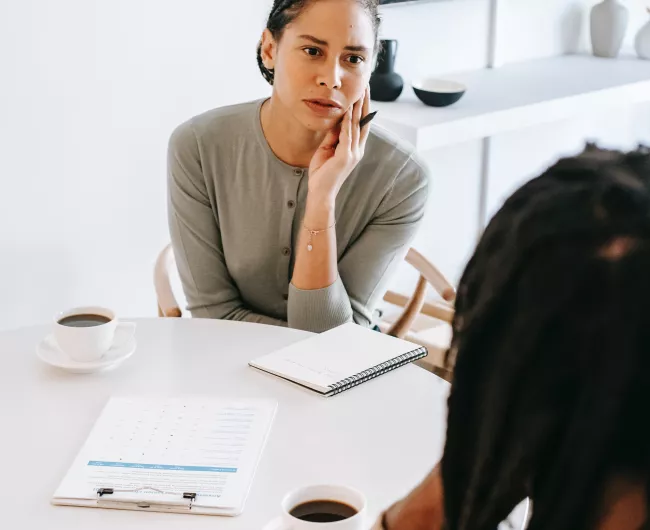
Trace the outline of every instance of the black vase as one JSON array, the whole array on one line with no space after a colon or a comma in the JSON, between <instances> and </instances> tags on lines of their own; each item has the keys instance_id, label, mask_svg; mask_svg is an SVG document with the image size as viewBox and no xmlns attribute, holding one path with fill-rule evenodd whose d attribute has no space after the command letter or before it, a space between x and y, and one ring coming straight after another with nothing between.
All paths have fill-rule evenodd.
<instances>
[{"instance_id":1,"label":"black vase","mask_svg":"<svg viewBox=\"0 0 650 530\"><path fill-rule=\"evenodd\" d=\"M378 55L376 67L370 79L370 85L371 99L376 101L391 102L396 100L402 92L404 85L402 77L394 71L395 60L396 56L398 42L395 40L381 40L382 48Z\"/></svg>"}]
</instances>

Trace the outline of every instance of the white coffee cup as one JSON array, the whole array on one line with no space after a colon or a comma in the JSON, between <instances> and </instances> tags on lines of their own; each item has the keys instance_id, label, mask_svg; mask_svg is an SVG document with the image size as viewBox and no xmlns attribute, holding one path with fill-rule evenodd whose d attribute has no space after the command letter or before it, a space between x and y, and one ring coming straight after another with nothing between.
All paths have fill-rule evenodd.
<instances>
[{"instance_id":1,"label":"white coffee cup","mask_svg":"<svg viewBox=\"0 0 650 530\"><path fill-rule=\"evenodd\" d=\"M282 530L366 530L367 504L365 497L361 492L347 486L327 485L314 485L300 488L288 493L282 501ZM325 523L319 523L304 521L292 516L290 512L301 504L318 500L325 501L333 501L345 504L355 509L357 513L353 516L347 519L335 522Z\"/></svg>"},{"instance_id":2,"label":"white coffee cup","mask_svg":"<svg viewBox=\"0 0 650 530\"><path fill-rule=\"evenodd\" d=\"M106 308L95 306L86 306L63 311L55 315L53 327L54 337L59 348L72 359L79 362L90 362L99 360L112 346L119 346L125 344L135 333L136 324L125 322L119 323L114 312ZM103 318L107 321L87 327L79 327L61 324L62 319L79 315L96 315ZM116 334L119 330L119 344L115 344Z\"/></svg>"}]
</instances>

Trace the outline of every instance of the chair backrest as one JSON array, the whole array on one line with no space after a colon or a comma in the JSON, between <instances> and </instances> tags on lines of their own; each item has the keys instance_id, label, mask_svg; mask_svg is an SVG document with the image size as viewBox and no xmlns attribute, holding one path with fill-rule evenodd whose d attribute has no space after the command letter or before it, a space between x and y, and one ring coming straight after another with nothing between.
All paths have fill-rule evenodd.
<instances>
[{"instance_id":1,"label":"chair backrest","mask_svg":"<svg viewBox=\"0 0 650 530\"><path fill-rule=\"evenodd\" d=\"M420 274L414 293L410 298L391 291L387 292L384 299L388 303L404 307L404 311L400 315L385 333L400 338L405 338L414 322L420 313L430 316L448 323L452 322L454 314L453 303L456 297L456 289L434 265L415 249L411 248L407 254L405 261L415 268ZM445 302L439 303L425 303L427 285L431 285Z\"/></svg>"},{"instance_id":2,"label":"chair backrest","mask_svg":"<svg viewBox=\"0 0 650 530\"><path fill-rule=\"evenodd\" d=\"M175 270L176 266L175 258L171 244L169 244L159 254L155 264L154 273L154 285L157 299L159 316L164 317L182 317L182 312L177 301L172 288L170 271Z\"/></svg>"}]
</instances>

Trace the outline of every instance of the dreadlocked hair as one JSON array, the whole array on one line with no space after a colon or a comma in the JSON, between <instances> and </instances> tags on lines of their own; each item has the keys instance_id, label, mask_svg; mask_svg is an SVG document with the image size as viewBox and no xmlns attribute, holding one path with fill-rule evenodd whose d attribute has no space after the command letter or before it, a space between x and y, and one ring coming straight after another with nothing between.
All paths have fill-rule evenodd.
<instances>
[{"instance_id":1,"label":"dreadlocked hair","mask_svg":"<svg viewBox=\"0 0 650 530\"><path fill-rule=\"evenodd\" d=\"M629 154L601 150L590 144L582 155L562 160L513 194L490 222L461 279L457 296L454 336L446 361L454 364L454 379L449 400L448 432L442 465L446 522L446 530L494 530L524 498L532 498L533 513L528 530L588 530L602 517L603 495L609 481L616 476L634 476L647 485L650 474L650 422L646 419L650 403L650 150L645 147Z\"/></svg>"},{"instance_id":2,"label":"dreadlocked hair","mask_svg":"<svg viewBox=\"0 0 650 530\"><path fill-rule=\"evenodd\" d=\"M310 3L318 0L274 0L273 6L269 15L267 22L266 27L271 33L276 42L279 42L286 27L295 20ZM371 18L375 32L376 39L378 39L379 29L381 22L378 12L378 8L379 0L356 0L368 13ZM258 66L263 76L271 86L274 82L274 69L267 68L263 63L261 50L262 42L260 41L257 47L257 60Z\"/></svg>"}]
</instances>

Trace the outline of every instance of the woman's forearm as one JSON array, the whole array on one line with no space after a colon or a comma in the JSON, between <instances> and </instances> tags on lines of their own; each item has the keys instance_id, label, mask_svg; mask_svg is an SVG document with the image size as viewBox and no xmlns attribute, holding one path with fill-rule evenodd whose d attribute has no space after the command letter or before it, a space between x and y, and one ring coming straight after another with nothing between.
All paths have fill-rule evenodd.
<instances>
[{"instance_id":1,"label":"woman's forearm","mask_svg":"<svg viewBox=\"0 0 650 530\"><path fill-rule=\"evenodd\" d=\"M309 170L308 194L305 215L296 253L292 282L295 288L305 291L324 289L334 284L339 276L336 244L335 217L335 204L337 195L346 180L362 158L369 133L369 127L361 127L361 118L369 113L370 92L368 86L353 105L348 108L338 124L328 132L311 159Z\"/></svg>"},{"instance_id":2,"label":"woman's forearm","mask_svg":"<svg viewBox=\"0 0 650 530\"><path fill-rule=\"evenodd\" d=\"M335 227L335 197L326 195L308 194L303 226L298 239L292 282L296 288L307 291L326 288L334 283L338 277L336 232ZM318 232L314 234L309 231Z\"/></svg>"},{"instance_id":3,"label":"woman's forearm","mask_svg":"<svg viewBox=\"0 0 650 530\"><path fill-rule=\"evenodd\" d=\"M441 530L444 519L444 498L439 466L437 466L416 489L411 492L406 498L392 506L385 514L385 530Z\"/></svg>"}]
</instances>

